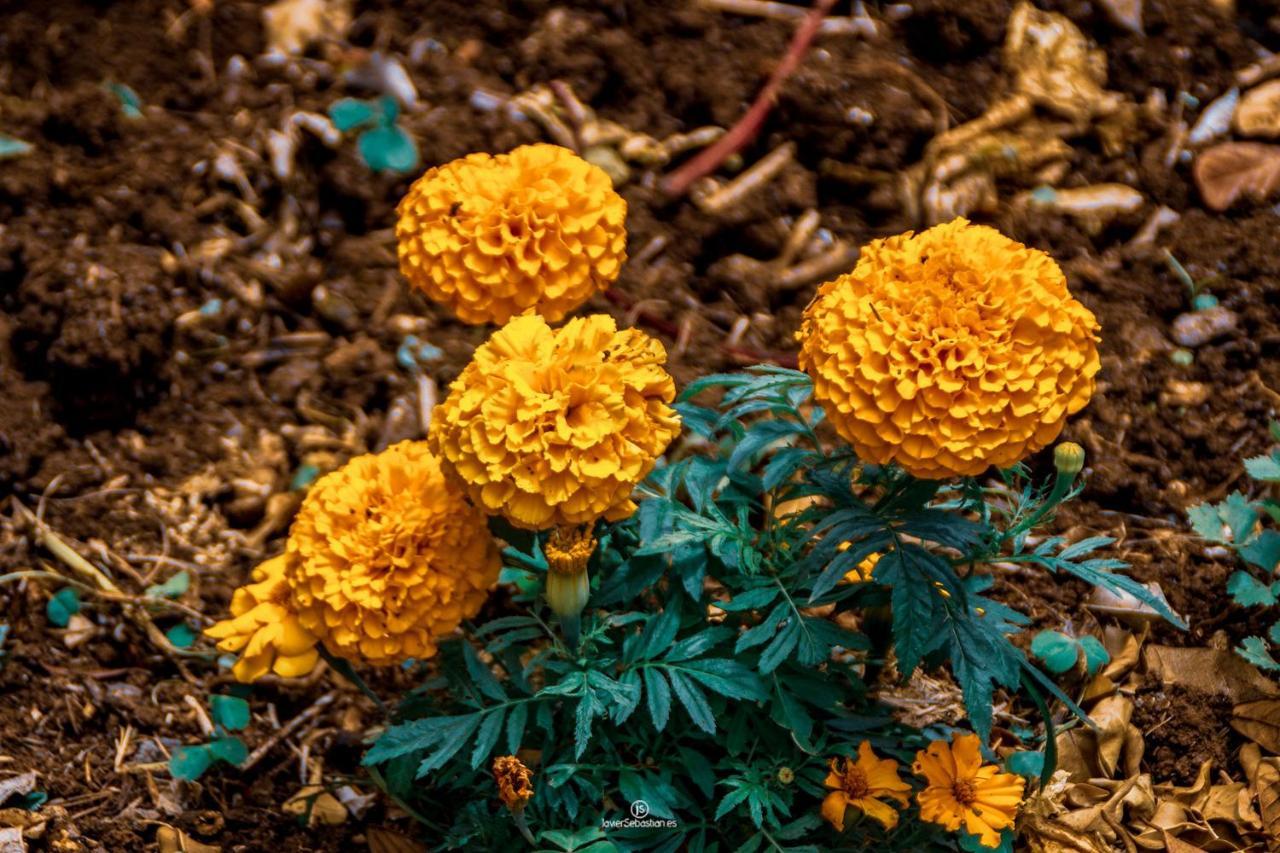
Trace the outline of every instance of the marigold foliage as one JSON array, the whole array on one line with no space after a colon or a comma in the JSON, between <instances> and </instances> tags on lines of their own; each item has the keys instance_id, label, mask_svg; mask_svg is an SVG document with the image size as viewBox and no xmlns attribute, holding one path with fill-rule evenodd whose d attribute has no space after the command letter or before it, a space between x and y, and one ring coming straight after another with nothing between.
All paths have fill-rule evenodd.
<instances>
[{"instance_id":1,"label":"marigold foliage","mask_svg":"<svg viewBox=\"0 0 1280 853\"><path fill-rule=\"evenodd\" d=\"M300 623L321 637L333 654L381 665L434 655L440 638L453 632L462 620L475 616L496 581L500 567L499 553L482 514L467 503L461 490L446 478L424 442L405 441L380 453L358 456L313 484L291 529L287 548L289 581Z\"/></svg>"},{"instance_id":2,"label":"marigold foliage","mask_svg":"<svg viewBox=\"0 0 1280 853\"><path fill-rule=\"evenodd\" d=\"M534 313L514 319L478 348L472 361L452 384L447 398L435 411L428 440L445 467L466 489L474 503L489 513L502 515L516 527L535 530L626 518L636 509L630 495L680 429L680 420L670 405L674 397L674 382L663 366L667 355L661 344L637 329L620 330L607 314L574 319L556 331Z\"/></svg>"},{"instance_id":3,"label":"marigold foliage","mask_svg":"<svg viewBox=\"0 0 1280 853\"><path fill-rule=\"evenodd\" d=\"M927 779L927 787L917 795L921 817L955 832L962 827L977 838L984 847L999 847L1001 830L1013 826L1025 787L1024 779L1017 774L1000 772L997 765L983 765L979 736L972 734L955 735L953 742L935 741L917 754L913 770Z\"/></svg>"},{"instance_id":4,"label":"marigold foliage","mask_svg":"<svg viewBox=\"0 0 1280 853\"><path fill-rule=\"evenodd\" d=\"M469 323L503 322L531 308L555 323L615 280L625 259L625 201L614 191L607 173L560 146L540 144L519 147L505 155L473 154L431 169L415 182L398 207L397 234L401 272L410 283Z\"/></svg>"},{"instance_id":5,"label":"marigold foliage","mask_svg":"<svg viewBox=\"0 0 1280 853\"><path fill-rule=\"evenodd\" d=\"M317 636L302 626L290 603L291 594L286 574L288 556L283 554L263 562L252 571L250 583L234 591L230 607L233 618L221 621L204 632L217 641L219 651L241 654L231 670L240 682L251 682L271 671L283 677L296 677L310 673L318 659Z\"/></svg>"},{"instance_id":6,"label":"marigold foliage","mask_svg":"<svg viewBox=\"0 0 1280 853\"><path fill-rule=\"evenodd\" d=\"M1062 271L1049 255L1008 239L995 230L958 219L917 234L909 233L874 241L864 249L855 270L823 285L804 314L799 364L813 378L814 395L841 436L850 443L861 458L879 464L894 462L918 478L933 479L980 474L990 466L1007 467L1055 440L1069 415L1083 409L1092 395L1099 366L1097 324L1093 314L1070 295Z\"/></svg>"},{"instance_id":7,"label":"marigold foliage","mask_svg":"<svg viewBox=\"0 0 1280 853\"><path fill-rule=\"evenodd\" d=\"M842 757L830 760L830 770L823 784L832 791L823 800L821 808L822 816L839 832L843 832L845 813L848 808L855 808L873 818L888 830L897 825L899 817L897 809L888 800L895 801L901 806L908 805L911 788L898 777L898 761L878 758L866 740L859 744L857 761Z\"/></svg>"}]
</instances>

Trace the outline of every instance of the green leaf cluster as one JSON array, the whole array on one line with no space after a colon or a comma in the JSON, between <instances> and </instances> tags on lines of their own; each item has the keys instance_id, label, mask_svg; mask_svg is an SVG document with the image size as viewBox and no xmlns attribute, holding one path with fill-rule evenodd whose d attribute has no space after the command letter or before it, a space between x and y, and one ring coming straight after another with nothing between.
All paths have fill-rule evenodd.
<instances>
[{"instance_id":1,"label":"green leaf cluster","mask_svg":"<svg viewBox=\"0 0 1280 853\"><path fill-rule=\"evenodd\" d=\"M1229 577L1226 588L1234 603L1242 607L1274 609L1280 600L1280 580L1277 576L1280 559L1280 503L1274 498L1275 484L1280 483L1280 448L1273 448L1268 454L1244 459L1244 466L1248 475L1262 487L1262 496L1251 498L1239 491L1233 492L1220 502L1199 504L1188 509L1188 517L1194 532L1207 541L1230 549L1244 566ZM1246 637L1236 649L1238 654L1263 670L1280 672L1280 613L1264 635ZM1280 421L1270 423L1270 436L1280 443Z\"/></svg>"},{"instance_id":2,"label":"green leaf cluster","mask_svg":"<svg viewBox=\"0 0 1280 853\"><path fill-rule=\"evenodd\" d=\"M364 762L397 800L409 804L446 848L491 849L517 841L513 822L497 802L488 767L497 754L527 755L535 771L535 796L522 814L547 849L761 850L874 849L953 849L966 842L906 811L893 833L862 820L840 840L819 816L830 758L854 755L861 740L902 761L905 779L914 753L948 729L914 730L873 699L872 685L923 670L948 669L962 690L968 720L954 720L988 737L997 691L1026 691L1043 710L1048 697L1082 713L1012 639L1029 621L992 595L995 563L1072 577L1139 598L1176 622L1168 606L1102 553L1111 539L1031 538L1059 502L1077 492L1034 483L1020 466L995 481L922 482L893 467L862 464L848 449L831 449L804 373L760 366L742 373L708 376L689 385L677 405L687 430L686 443L639 488L637 512L627 520L597 526L591 592L576 644L566 643L539 595L547 569L541 536L503 529L509 604L502 615L470 626L422 667L423 683L400 702L392 722L370 748ZM1091 670L1106 658L1099 645L1063 636ZM659 827L618 824L641 799ZM870 580L853 571L878 554Z\"/></svg>"}]
</instances>

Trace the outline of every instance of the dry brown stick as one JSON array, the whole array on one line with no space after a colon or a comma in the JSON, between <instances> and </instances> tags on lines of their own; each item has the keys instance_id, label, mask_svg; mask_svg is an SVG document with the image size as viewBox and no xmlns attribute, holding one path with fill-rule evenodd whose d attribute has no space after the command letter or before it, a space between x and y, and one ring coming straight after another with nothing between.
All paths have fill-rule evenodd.
<instances>
[{"instance_id":1,"label":"dry brown stick","mask_svg":"<svg viewBox=\"0 0 1280 853\"><path fill-rule=\"evenodd\" d=\"M252 768L272 749L283 740L293 734L306 723L316 717L335 700L337 695L336 691L330 691L316 700L313 704L293 718L253 751L246 760L238 769L243 772Z\"/></svg>"},{"instance_id":2,"label":"dry brown stick","mask_svg":"<svg viewBox=\"0 0 1280 853\"><path fill-rule=\"evenodd\" d=\"M60 561L63 565L84 577L106 597L122 600L122 610L172 662L186 681L193 684L197 681L182 661L180 653L154 623L150 616L140 604L140 599L123 592L110 578L76 551L44 521L36 516L14 497L13 502L20 518L33 528L37 541Z\"/></svg>"},{"instance_id":3,"label":"dry brown stick","mask_svg":"<svg viewBox=\"0 0 1280 853\"><path fill-rule=\"evenodd\" d=\"M751 106L738 122L717 141L663 179L659 187L670 197L682 196L693 182L715 170L725 159L745 147L758 133L783 84L800 63L818 31L825 16L836 0L816 0L797 30L786 52Z\"/></svg>"}]
</instances>

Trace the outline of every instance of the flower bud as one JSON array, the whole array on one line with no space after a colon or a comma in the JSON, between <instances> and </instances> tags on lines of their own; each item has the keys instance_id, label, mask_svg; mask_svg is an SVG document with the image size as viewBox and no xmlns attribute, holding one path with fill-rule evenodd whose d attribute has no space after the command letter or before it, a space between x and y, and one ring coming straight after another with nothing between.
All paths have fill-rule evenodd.
<instances>
[{"instance_id":1,"label":"flower bud","mask_svg":"<svg viewBox=\"0 0 1280 853\"><path fill-rule=\"evenodd\" d=\"M546 579L545 593L548 604L554 613L562 617L575 616L583 610L589 597L589 578L587 566L596 544L589 527L576 528L556 528L548 538L544 550L549 570Z\"/></svg>"},{"instance_id":2,"label":"flower bud","mask_svg":"<svg viewBox=\"0 0 1280 853\"><path fill-rule=\"evenodd\" d=\"M790 767L784 766L777 770L776 776L778 783L785 785L789 785L793 783L795 779L794 771Z\"/></svg>"},{"instance_id":3,"label":"flower bud","mask_svg":"<svg viewBox=\"0 0 1280 853\"><path fill-rule=\"evenodd\" d=\"M1054 462L1056 470L1060 475L1073 477L1080 473L1084 466L1085 458L1085 449L1075 442L1064 442L1057 445L1054 452Z\"/></svg>"}]
</instances>

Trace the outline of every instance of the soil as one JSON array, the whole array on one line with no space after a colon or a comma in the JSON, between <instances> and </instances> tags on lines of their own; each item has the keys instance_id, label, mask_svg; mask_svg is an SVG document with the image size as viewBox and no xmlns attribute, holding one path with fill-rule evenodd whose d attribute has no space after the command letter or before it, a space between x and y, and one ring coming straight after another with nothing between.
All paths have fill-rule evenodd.
<instances>
[{"instance_id":1,"label":"soil","mask_svg":"<svg viewBox=\"0 0 1280 853\"><path fill-rule=\"evenodd\" d=\"M390 225L409 178L370 174L348 140L332 148L303 130L289 175L274 176L262 141L299 109L322 113L338 97L369 94L342 76L374 51L403 58L421 104L402 118L428 165L542 139L537 125L485 107L476 90L507 95L561 79L602 117L655 136L736 120L787 46L790 25L705 11L690 3L483 0L361 4L342 47L332 44L290 64L268 61L258 4L131 0L108 4L53 0L8 8L0 24L0 131L33 144L30 155L0 162L0 502L22 502L133 585L192 569L186 604L204 615L223 612L231 591L287 529L290 500L275 501L304 464L324 470L353 454L418 435L418 378L397 356L407 333L440 349L424 376L443 390L487 331L461 325L405 289L397 275ZM1118 155L1078 144L1062 187L1121 180L1182 215L1157 240L1240 318L1183 367L1171 360L1170 324L1189 307L1186 292L1157 248L1128 246L1142 217L1090 232L1073 220L1001 206L991 222L1062 261L1075 293L1103 322L1103 373L1095 400L1066 432L1090 451L1089 490L1060 521L1073 534L1108 533L1141 580L1157 580L1192 630L1156 629L1161 642L1203 645L1216 630L1236 641L1248 626L1222 599L1229 562L1207 555L1183 524L1186 507L1244 486L1239 459L1266 447L1265 423L1280 400L1280 262L1272 248L1276 214L1264 205L1217 214L1202 209L1185 165L1163 165L1175 127L1147 116ZM652 173L625 186L632 256L662 240L660 253L627 267L616 286L633 312L599 297L586 308L690 331L683 344L665 336L677 381L741 363L741 352L786 353L812 286L786 291L727 282L716 263L734 252L768 261L781 252L790 219L813 207L832 236L856 244L918 225L871 186L832 178L834 164L885 174L911 167L936 132L979 116L997 93L1008 0L915 0L905 18L884 18L881 38L821 37L743 158L748 164L786 140L797 143L795 164L729 217L716 218L658 193ZM218 684L215 667L195 658L178 666L112 607L86 608L95 634L72 647L45 620L42 594L33 585L0 585L0 619L11 627L0 672L0 761L5 769L37 768L53 802L66 810L50 831L77 837L90 849L143 850L161 820L229 850L347 850L362 844L367 826L412 827L385 802L340 827L306 828L279 808L313 774L356 773L360 732L377 718L359 694L343 689L299 740L304 754L276 745L250 775L212 773L195 785L119 768L153 761L200 734L197 705ZM1067 14L1107 53L1110 87L1141 103L1153 95L1213 99L1263 50L1280 50L1280 1L1244 3L1237 19L1200 0L1146 0L1144 36L1114 26L1093 2L1054 0L1038 5ZM1225 711L1158 690L1138 705L1151 771L1187 781L1203 754L1231 770L1236 736L1228 732L1202 749L1193 740ZM1003 593L1042 624L1057 626L1079 610L1084 589L1043 577ZM244 735L251 747L306 708L320 691L271 683L254 693L273 707ZM39 568L46 554L32 546L15 521L0 529L0 572ZM107 84L128 85L142 101L141 117L127 118ZM722 345L741 317L750 322L735 351ZM120 762L115 749L127 726L133 734Z\"/></svg>"}]
</instances>

